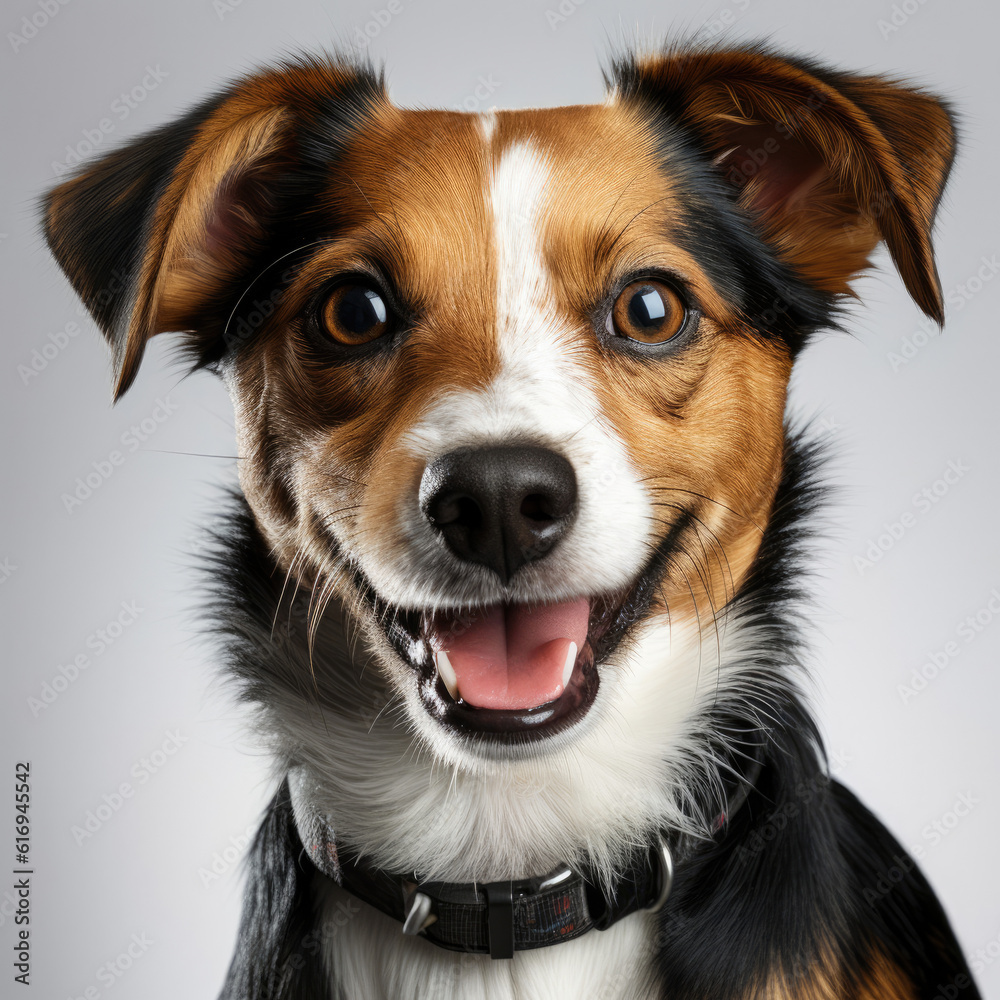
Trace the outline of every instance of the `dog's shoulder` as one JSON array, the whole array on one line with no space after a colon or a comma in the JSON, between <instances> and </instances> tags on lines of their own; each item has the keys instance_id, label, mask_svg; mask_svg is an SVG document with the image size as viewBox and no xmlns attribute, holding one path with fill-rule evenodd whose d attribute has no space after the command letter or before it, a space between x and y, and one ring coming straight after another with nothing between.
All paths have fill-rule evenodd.
<instances>
[{"instance_id":1,"label":"dog's shoulder","mask_svg":"<svg viewBox=\"0 0 1000 1000\"><path fill-rule=\"evenodd\" d=\"M820 766L811 767L785 753L773 756L760 781L723 840L678 874L674 895L663 913L658 960L664 995L676 1000L705 996L791 998L849 997L858 1000L928 1000L940 994L978 1000L979 994L945 914L913 858L849 789L828 777Z\"/></svg>"},{"instance_id":2,"label":"dog's shoulder","mask_svg":"<svg viewBox=\"0 0 1000 1000\"><path fill-rule=\"evenodd\" d=\"M882 966L869 975L871 996L894 996L886 990L879 975L912 983L912 992L899 995L916 997L961 996L966 1000L977 1000L979 995L965 959L940 902L910 852L900 844L867 807L844 785L831 781L829 791L834 829L850 892L853 940L863 947L871 943L883 953Z\"/></svg>"}]
</instances>

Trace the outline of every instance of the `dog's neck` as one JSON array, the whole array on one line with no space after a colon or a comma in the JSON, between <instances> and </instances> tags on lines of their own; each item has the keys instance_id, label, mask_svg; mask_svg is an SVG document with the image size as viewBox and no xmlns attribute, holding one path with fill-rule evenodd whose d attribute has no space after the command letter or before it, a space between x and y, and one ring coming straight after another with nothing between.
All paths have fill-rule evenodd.
<instances>
[{"instance_id":1,"label":"dog's neck","mask_svg":"<svg viewBox=\"0 0 1000 1000\"><path fill-rule=\"evenodd\" d=\"M764 746L750 745L744 760L732 761L732 776L725 782L723 799L713 822L714 838L702 840L662 829L651 844L638 843L627 865L609 883L599 884L586 866L581 872L566 865L532 877L485 884L479 880L464 883L424 881L418 872L389 872L372 865L354 849L341 850L331 818L324 813L324 796L307 767L293 767L287 782L294 823L304 851L318 871L362 901L395 919L405 935L423 934L444 949L469 953L487 953L494 959L512 958L514 952L551 946L575 939L593 929L606 930L618 921L641 910L659 911L669 898L676 869L726 836L732 821L755 788L763 766Z\"/></svg>"}]
</instances>

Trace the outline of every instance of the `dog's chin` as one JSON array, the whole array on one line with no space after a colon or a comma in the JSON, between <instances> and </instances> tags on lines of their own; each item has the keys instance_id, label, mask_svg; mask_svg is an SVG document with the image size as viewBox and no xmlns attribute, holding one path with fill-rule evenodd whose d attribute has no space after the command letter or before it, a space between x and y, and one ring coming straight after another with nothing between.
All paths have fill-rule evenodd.
<instances>
[{"instance_id":1,"label":"dog's chin","mask_svg":"<svg viewBox=\"0 0 1000 1000\"><path fill-rule=\"evenodd\" d=\"M627 588L610 593L600 593L547 605L495 604L451 610L419 611L401 608L385 600L366 582L359 587L374 627L381 633L404 666L411 709L419 715L418 728L458 739L467 750L490 757L546 751L564 743L586 720L599 696L602 665L648 614L651 596L662 583L664 559L654 557ZM547 615L558 623L575 618L575 641L542 635L556 650L557 660L539 671L545 676L531 678L515 693L496 694L482 677L492 669L487 665L475 684L441 661L440 652L449 650L453 637L483 626L482 622L529 619ZM482 644L474 636L471 645L482 655Z\"/></svg>"}]
</instances>

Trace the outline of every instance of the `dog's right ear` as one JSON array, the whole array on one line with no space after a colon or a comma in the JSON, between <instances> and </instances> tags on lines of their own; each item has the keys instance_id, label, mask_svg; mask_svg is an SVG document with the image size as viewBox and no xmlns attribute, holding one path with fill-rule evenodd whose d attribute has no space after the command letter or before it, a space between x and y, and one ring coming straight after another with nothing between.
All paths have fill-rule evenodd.
<instances>
[{"instance_id":1,"label":"dog's right ear","mask_svg":"<svg viewBox=\"0 0 1000 1000\"><path fill-rule=\"evenodd\" d=\"M955 126L947 104L932 95L891 79L832 71L807 61L786 59L761 46L731 49L709 47L669 50L621 61L615 68L616 85L624 96L645 102L696 135L717 173L729 182L740 204L781 258L804 278L830 294L848 294L850 280L868 265L869 254L883 240L911 296L928 316L943 323L944 303L930 239L934 216L955 152Z\"/></svg>"},{"instance_id":2,"label":"dog's right ear","mask_svg":"<svg viewBox=\"0 0 1000 1000\"><path fill-rule=\"evenodd\" d=\"M368 101L381 95L381 81L365 70L327 60L302 62L248 78L169 125L131 141L49 192L43 201L45 235L52 252L113 348L116 401L134 382L148 339L159 332L203 330L219 319L211 313L231 301L230 290L261 249L279 212L279 180L298 157L304 134L322 117L328 135L334 131L338 94L352 94Z\"/></svg>"}]
</instances>

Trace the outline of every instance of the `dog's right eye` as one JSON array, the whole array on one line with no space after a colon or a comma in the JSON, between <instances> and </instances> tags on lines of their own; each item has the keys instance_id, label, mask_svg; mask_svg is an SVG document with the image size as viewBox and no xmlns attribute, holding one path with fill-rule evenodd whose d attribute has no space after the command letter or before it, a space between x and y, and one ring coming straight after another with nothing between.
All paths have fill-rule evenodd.
<instances>
[{"instance_id":1,"label":"dog's right eye","mask_svg":"<svg viewBox=\"0 0 1000 1000\"><path fill-rule=\"evenodd\" d=\"M630 283L618 296L606 323L609 333L643 345L657 346L674 339L684 328L689 315L679 293L663 281L649 279Z\"/></svg>"},{"instance_id":2,"label":"dog's right eye","mask_svg":"<svg viewBox=\"0 0 1000 1000\"><path fill-rule=\"evenodd\" d=\"M375 340L387 333L392 325L392 314L384 296L377 289L365 284L345 284L336 288L327 298L320 311L320 319L323 332L339 344L347 346L360 346Z\"/></svg>"}]
</instances>

